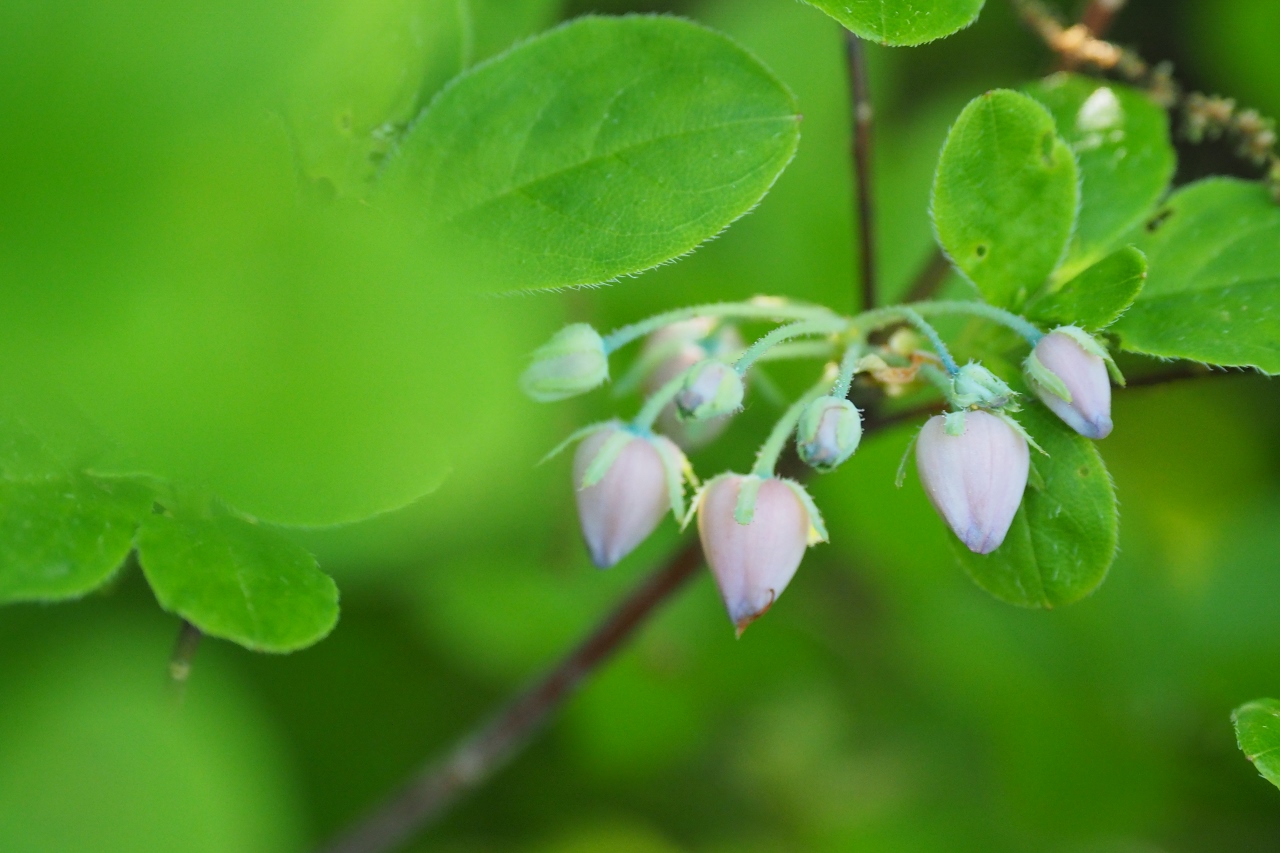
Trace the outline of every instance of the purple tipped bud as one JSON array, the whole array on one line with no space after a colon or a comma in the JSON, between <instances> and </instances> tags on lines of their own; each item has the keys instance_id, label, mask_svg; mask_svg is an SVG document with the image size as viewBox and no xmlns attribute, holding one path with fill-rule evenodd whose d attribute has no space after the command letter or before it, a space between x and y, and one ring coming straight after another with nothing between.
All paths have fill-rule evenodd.
<instances>
[{"instance_id":1,"label":"purple tipped bud","mask_svg":"<svg viewBox=\"0 0 1280 853\"><path fill-rule=\"evenodd\" d=\"M825 395L810 403L802 413L797 426L797 448L799 456L807 465L824 472L832 470L841 464L853 454L859 444L862 433L861 417L856 407L847 400Z\"/></svg>"},{"instance_id":2,"label":"purple tipped bud","mask_svg":"<svg viewBox=\"0 0 1280 853\"><path fill-rule=\"evenodd\" d=\"M1030 461L1027 442L1016 430L1001 418L983 411L964 412L964 429L961 435L949 435L946 430L946 418L941 415L932 417L921 430L916 445L917 464L922 482L931 503L965 545L975 553L986 554L998 548L1003 541L1020 503L1027 481Z\"/></svg>"},{"instance_id":3,"label":"purple tipped bud","mask_svg":"<svg viewBox=\"0 0 1280 853\"><path fill-rule=\"evenodd\" d=\"M590 391L609 379L607 354L601 336L588 324L580 323L568 326L561 330L547 343L534 352L532 362L521 377L520 384L525 393L536 401L547 402L560 400Z\"/></svg>"},{"instance_id":4,"label":"purple tipped bud","mask_svg":"<svg viewBox=\"0 0 1280 853\"><path fill-rule=\"evenodd\" d=\"M645 380L645 388L648 393L654 393L671 380L699 362L716 356L733 357L746 347L738 330L732 325L715 326L717 321L711 318L694 318L664 327L651 335L645 342L641 358L660 358ZM657 429L686 451L692 451L708 445L721 435L730 424L731 414L700 421L682 420L673 401L662 409L656 423Z\"/></svg>"},{"instance_id":5,"label":"purple tipped bud","mask_svg":"<svg viewBox=\"0 0 1280 853\"><path fill-rule=\"evenodd\" d=\"M1111 387L1104 350L1082 331L1072 326L1054 331L1040 339L1024 366L1029 385L1046 406L1078 433L1091 439L1103 439L1112 432L1111 407ZM1087 342L1080 340L1081 334L1087 338Z\"/></svg>"},{"instance_id":6,"label":"purple tipped bud","mask_svg":"<svg viewBox=\"0 0 1280 853\"><path fill-rule=\"evenodd\" d=\"M708 360L694 367L688 375L683 388L675 397L675 404L680 415L686 419L701 420L718 417L736 412L741 408L744 394L743 380L732 366L718 360Z\"/></svg>"},{"instance_id":7,"label":"purple tipped bud","mask_svg":"<svg viewBox=\"0 0 1280 853\"><path fill-rule=\"evenodd\" d=\"M698 508L698 528L703 549L730 617L740 634L749 624L768 610L795 574L807 547L811 524L807 508L790 485L782 480L771 478L760 481L750 524L740 524L734 517L745 476L728 474L712 480L702 494Z\"/></svg>"},{"instance_id":8,"label":"purple tipped bud","mask_svg":"<svg viewBox=\"0 0 1280 853\"><path fill-rule=\"evenodd\" d=\"M632 435L617 427L607 426L589 435L579 446L574 458L573 473L579 517L585 542L594 564L601 568L611 567L625 557L652 533L671 506L667 469L657 444L668 440L658 435L650 439ZM599 481L583 488L583 478L602 450L616 450L616 455ZM614 442L622 442L621 449L604 447L615 435Z\"/></svg>"}]
</instances>

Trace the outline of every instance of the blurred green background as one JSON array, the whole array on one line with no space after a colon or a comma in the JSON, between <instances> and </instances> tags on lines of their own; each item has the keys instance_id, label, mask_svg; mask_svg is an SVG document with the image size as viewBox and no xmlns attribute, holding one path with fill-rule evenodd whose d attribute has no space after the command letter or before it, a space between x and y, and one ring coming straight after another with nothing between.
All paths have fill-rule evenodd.
<instances>
[{"instance_id":1,"label":"blurred green background","mask_svg":"<svg viewBox=\"0 0 1280 853\"><path fill-rule=\"evenodd\" d=\"M569 318L608 327L678 304L767 293L853 306L847 106L840 31L818 11L790 0L569 3L560 14L664 9L692 16L739 38L794 88L804 113L800 154L758 210L688 259L606 289L485 301L446 300L448 269L422 274L423 300L394 284L419 255L368 221L324 220L274 268L245 270L235 299L216 289L217 271L272 226L237 219L236 193L273 199L282 161L245 159L231 128L256 130L245 94L320 77L332 56L304 4L127 4L138 26L93 18L94 5L0 1L0 127L41 115L39 131L0 138L2 305L15 317L51 269L70 283L61 311L84 322L60 339L4 319L6 379L39 381L38 357L72 374L162 310L209 317L210 336L235 342L225 364L185 360L202 342L157 337L131 349L129 388L78 373L120 425L153 438L120 466L178 471L282 516L339 501L338 517L413 497L405 485L429 470L449 471L434 494L368 522L298 534L342 586L342 620L332 636L308 651L276 658L206 641L182 702L165 681L177 621L159 612L135 566L107 591L75 604L0 609L0 851L300 852L332 835L543 668L677 544L671 524L610 573L591 569L577 535L565 459L535 468L539 456L573 428L614 410L607 393L550 407L524 401L514 389L524 354ZM910 428L875 435L845 467L813 485L833 542L813 550L780 604L737 642L705 573L577 696L532 749L410 849L550 853L766 853L770 851L1040 851L1134 853L1280 850L1280 797L1236 750L1228 714L1239 702L1280 692L1280 396L1268 380L1235 374L1117 394L1114 435L1101 444L1122 500L1121 553L1104 587L1062 612L1022 612L991 599L964 578L917 483L892 486ZM929 256L928 183L947 126L970 96L1047 72L1053 61L1000 0L991 0L978 25L923 49L870 51L879 121L877 167L884 291L896 296ZM1280 113L1280 5L1270 0L1132 0L1113 33L1151 59L1173 59L1181 81ZM775 412L757 399L723 441L694 458L701 474L744 465ZM1224 146L1180 147L1180 183L1213 172L1249 174ZM192 173L204 183L185 221L160 221L146 201ZM360 472L362 493L321 495L304 473L318 456L324 471ZM532 2L497 6L510 29L480 54L545 24ZM370 280L381 313L354 317L340 296L351 275ZM386 384L366 389L351 354L404 364ZM218 383L257 382L252 413L222 410ZM309 388L349 383L362 406L335 411ZM441 36L438 63L421 71L445 79L465 63ZM333 421L296 448L290 423ZM179 295L160 286L178 264L192 265ZM343 156L324 151L339 187L349 177ZM314 258L339 233L350 251ZM288 266L278 292L258 287ZM225 56L191 51L221 43Z\"/></svg>"}]
</instances>

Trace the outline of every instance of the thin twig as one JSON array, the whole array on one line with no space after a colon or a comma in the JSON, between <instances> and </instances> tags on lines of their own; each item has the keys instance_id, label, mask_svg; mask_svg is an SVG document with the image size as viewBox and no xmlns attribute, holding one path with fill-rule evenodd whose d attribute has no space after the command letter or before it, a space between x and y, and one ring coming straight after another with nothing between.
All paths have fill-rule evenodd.
<instances>
[{"instance_id":1,"label":"thin twig","mask_svg":"<svg viewBox=\"0 0 1280 853\"><path fill-rule=\"evenodd\" d=\"M924 301L932 298L938 291L946 279L952 268L949 260L940 248L935 248L928 260L918 273L915 279L902 300L907 303Z\"/></svg>"},{"instance_id":2,"label":"thin twig","mask_svg":"<svg viewBox=\"0 0 1280 853\"><path fill-rule=\"evenodd\" d=\"M861 305L864 310L875 306L877 293L872 151L874 112L869 91L864 44L862 40L851 32L846 31L846 40L851 107L852 153L856 184Z\"/></svg>"},{"instance_id":3,"label":"thin twig","mask_svg":"<svg viewBox=\"0 0 1280 853\"><path fill-rule=\"evenodd\" d=\"M481 785L518 753L586 678L593 674L654 612L689 580L704 561L698 541L690 541L624 600L564 659L485 724L460 741L443 759L428 765L390 799L321 851L325 853L388 853L444 813L464 795ZM865 436L942 411L943 401L935 400L890 413L869 410L864 421ZM1209 374L1201 365L1179 365L1169 370L1130 381L1131 388ZM786 473L804 475L791 469Z\"/></svg>"},{"instance_id":4,"label":"thin twig","mask_svg":"<svg viewBox=\"0 0 1280 853\"><path fill-rule=\"evenodd\" d=\"M1116 15L1126 4L1128 0L1092 0L1081 15L1081 24L1087 28L1095 37L1103 38L1113 22Z\"/></svg>"},{"instance_id":5,"label":"thin twig","mask_svg":"<svg viewBox=\"0 0 1280 853\"><path fill-rule=\"evenodd\" d=\"M183 685L189 678L194 658L202 637L202 632L188 621L183 619L169 665L170 678L179 685Z\"/></svg>"}]
</instances>

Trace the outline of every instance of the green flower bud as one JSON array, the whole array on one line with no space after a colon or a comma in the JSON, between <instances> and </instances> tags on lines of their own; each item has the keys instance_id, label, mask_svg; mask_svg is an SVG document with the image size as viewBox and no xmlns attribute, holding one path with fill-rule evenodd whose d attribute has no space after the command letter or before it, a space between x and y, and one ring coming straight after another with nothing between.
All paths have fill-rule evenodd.
<instances>
[{"instance_id":1,"label":"green flower bud","mask_svg":"<svg viewBox=\"0 0 1280 853\"><path fill-rule=\"evenodd\" d=\"M834 469L851 456L857 448L862 434L862 422L857 408L847 400L831 396L824 396L813 401L802 411L797 428L797 450L802 461L819 471L826 472Z\"/></svg>"},{"instance_id":2,"label":"green flower bud","mask_svg":"<svg viewBox=\"0 0 1280 853\"><path fill-rule=\"evenodd\" d=\"M700 421L733 413L741 408L744 394L744 385L741 376L729 365L717 360L708 360L694 367L687 376L683 388L674 398L679 414L682 418Z\"/></svg>"},{"instance_id":3,"label":"green flower bud","mask_svg":"<svg viewBox=\"0 0 1280 853\"><path fill-rule=\"evenodd\" d=\"M972 362L960 368L953 380L954 404L960 408L978 407L988 409L1010 408L1016 410L1014 403L1017 395L1006 383L986 368L977 363Z\"/></svg>"},{"instance_id":4,"label":"green flower bud","mask_svg":"<svg viewBox=\"0 0 1280 853\"><path fill-rule=\"evenodd\" d=\"M571 324L561 330L547 343L534 352L532 362L521 377L520 384L523 391L535 401L550 402L568 398L590 391L609 379L608 360L601 336L587 323Z\"/></svg>"}]
</instances>

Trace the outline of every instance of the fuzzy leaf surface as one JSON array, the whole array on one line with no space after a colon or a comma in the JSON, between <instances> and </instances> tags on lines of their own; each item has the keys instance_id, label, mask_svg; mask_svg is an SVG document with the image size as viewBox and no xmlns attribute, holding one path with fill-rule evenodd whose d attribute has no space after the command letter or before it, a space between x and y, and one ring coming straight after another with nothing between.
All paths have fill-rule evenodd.
<instances>
[{"instance_id":1,"label":"fuzzy leaf surface","mask_svg":"<svg viewBox=\"0 0 1280 853\"><path fill-rule=\"evenodd\" d=\"M1147 276L1147 263L1144 254L1133 247L1126 247L1104 258L1052 291L1036 297L1029 301L1025 311L1028 318L1041 323L1064 324L1075 324L1092 331L1103 329L1114 323L1138 298Z\"/></svg>"},{"instance_id":2,"label":"fuzzy leaf surface","mask_svg":"<svg viewBox=\"0 0 1280 853\"><path fill-rule=\"evenodd\" d=\"M950 130L939 160L933 188L933 212L938 240L956 265L989 303L1017 309L1040 288L1059 265L1072 233L1079 199L1078 178L1074 154L1057 133L1054 120L1043 106L1026 95L1007 90L994 90L970 101Z\"/></svg>"},{"instance_id":3,"label":"fuzzy leaf surface","mask_svg":"<svg viewBox=\"0 0 1280 853\"><path fill-rule=\"evenodd\" d=\"M1171 141L1167 113L1144 94L1129 87L1072 74L1057 74L1028 86L1028 93L1051 111L1059 133L1075 154L1080 172L1081 198L1078 222L1060 278L1072 277L1120 246L1125 237L1144 220L1165 193L1177 162Z\"/></svg>"},{"instance_id":4,"label":"fuzzy leaf surface","mask_svg":"<svg viewBox=\"0 0 1280 853\"><path fill-rule=\"evenodd\" d=\"M1233 710L1232 717L1239 748L1252 763L1261 775L1275 786L1280 787L1280 699L1262 698L1247 703Z\"/></svg>"},{"instance_id":5,"label":"fuzzy leaf surface","mask_svg":"<svg viewBox=\"0 0 1280 853\"><path fill-rule=\"evenodd\" d=\"M966 572L982 588L1004 602L1026 607L1051 608L1073 603L1092 593L1104 580L1116 553L1118 542L1118 508L1113 484L1094 443L1076 434L1038 403L1033 403L1015 416L1049 455L1032 451L1032 471L1021 505L1003 544L989 555L973 554L955 539L952 546Z\"/></svg>"},{"instance_id":6,"label":"fuzzy leaf surface","mask_svg":"<svg viewBox=\"0 0 1280 853\"><path fill-rule=\"evenodd\" d=\"M794 97L772 73L728 38L675 17L585 17L531 40L455 79L407 134L381 179L385 195L406 203L410 212L474 249L511 288L542 288L596 283L639 272L689 252L749 210L762 198L797 150L799 117Z\"/></svg>"},{"instance_id":7,"label":"fuzzy leaf surface","mask_svg":"<svg viewBox=\"0 0 1280 853\"><path fill-rule=\"evenodd\" d=\"M1280 209L1261 184L1232 179L1207 179L1182 188L1139 230L1136 245L1146 253L1149 264L1148 280L1136 303L1114 326L1124 349L1162 357L1183 358L1215 365L1253 367L1273 375L1280 372Z\"/></svg>"},{"instance_id":8,"label":"fuzzy leaf surface","mask_svg":"<svg viewBox=\"0 0 1280 853\"><path fill-rule=\"evenodd\" d=\"M333 581L318 569L315 559L305 549L273 530L232 516L178 517L155 514L147 517L138 535L139 558L145 574L161 606L192 623L206 634L226 639L255 651L289 652L316 643L330 632L338 619L338 591Z\"/></svg>"},{"instance_id":9,"label":"fuzzy leaf surface","mask_svg":"<svg viewBox=\"0 0 1280 853\"><path fill-rule=\"evenodd\" d=\"M914 46L946 37L972 24L977 18L984 4L984 0L805 0L825 12L861 38L887 45L902 46Z\"/></svg>"}]
</instances>

